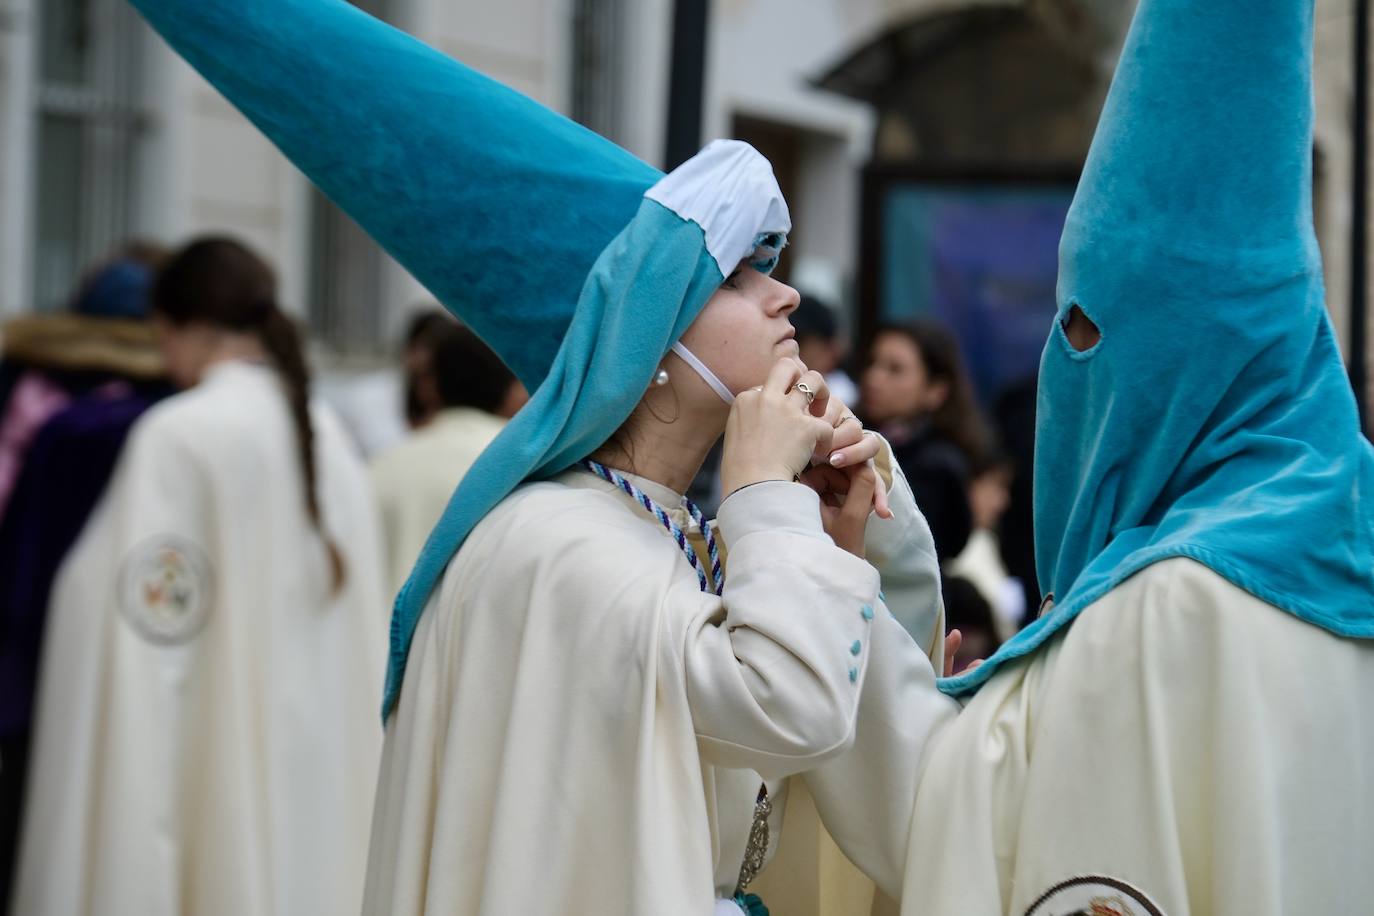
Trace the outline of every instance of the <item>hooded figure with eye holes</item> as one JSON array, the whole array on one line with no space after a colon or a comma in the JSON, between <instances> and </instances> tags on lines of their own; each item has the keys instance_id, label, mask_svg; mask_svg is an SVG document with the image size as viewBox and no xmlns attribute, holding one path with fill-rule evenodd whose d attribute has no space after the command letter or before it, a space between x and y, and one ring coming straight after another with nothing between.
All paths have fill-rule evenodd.
<instances>
[{"instance_id":1,"label":"hooded figure with eye holes","mask_svg":"<svg viewBox=\"0 0 1374 916\"><path fill-rule=\"evenodd\" d=\"M835 834L840 846L913 914L1072 914L1112 900L1113 912L1187 914L1369 913L1374 909L1374 595L1374 455L1360 432L1355 404L1325 309L1320 259L1312 223L1312 0L1140 0L1060 244L1059 311L1040 368L1035 488L1036 563L1045 598L1039 618L978 668L940 684L965 705L941 707L910 677L904 694L865 700L853 750L807 777L822 814L865 805L872 829L864 835ZM908 733L908 759L878 759L867 744L897 729ZM872 670L904 661L875 655Z\"/></svg>"}]
</instances>

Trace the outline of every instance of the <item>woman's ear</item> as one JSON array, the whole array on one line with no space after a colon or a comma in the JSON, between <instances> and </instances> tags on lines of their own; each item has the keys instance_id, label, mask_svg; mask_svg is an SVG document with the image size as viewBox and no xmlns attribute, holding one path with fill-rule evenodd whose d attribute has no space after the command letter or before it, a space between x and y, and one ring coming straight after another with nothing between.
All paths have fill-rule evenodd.
<instances>
[{"instance_id":1,"label":"woman's ear","mask_svg":"<svg viewBox=\"0 0 1374 916\"><path fill-rule=\"evenodd\" d=\"M925 393L925 405L927 410L932 413L939 411L946 403L950 394L951 386L948 380L943 379L929 383Z\"/></svg>"}]
</instances>

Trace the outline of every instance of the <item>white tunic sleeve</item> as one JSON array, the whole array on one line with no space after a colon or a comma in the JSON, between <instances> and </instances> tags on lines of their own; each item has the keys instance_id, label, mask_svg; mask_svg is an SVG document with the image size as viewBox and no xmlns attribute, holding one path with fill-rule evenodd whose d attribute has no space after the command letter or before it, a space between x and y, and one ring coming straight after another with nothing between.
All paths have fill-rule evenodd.
<instances>
[{"instance_id":1,"label":"white tunic sleeve","mask_svg":"<svg viewBox=\"0 0 1374 916\"><path fill-rule=\"evenodd\" d=\"M936 689L934 665L943 657L939 572L929 528L917 508L905 478L894 462L890 498L893 520L871 519L866 534L866 552L881 574L884 600L876 607L868 674L860 704L854 742L848 750L804 775L826 828L846 855L890 897L900 897L913 809L924 750L932 736L957 715L959 705ZM913 637L931 640L928 646L919 645Z\"/></svg>"},{"instance_id":2,"label":"white tunic sleeve","mask_svg":"<svg viewBox=\"0 0 1374 916\"><path fill-rule=\"evenodd\" d=\"M800 484L775 481L752 485L731 495L722 505L717 525L730 547L729 574L723 600L697 591L685 577L665 596L669 663L682 674L703 763L754 770L771 779L799 772L841 751L852 741L858 702L869 657L869 639L879 582L873 566L835 546L822 529L817 494Z\"/></svg>"},{"instance_id":3,"label":"white tunic sleeve","mask_svg":"<svg viewBox=\"0 0 1374 916\"><path fill-rule=\"evenodd\" d=\"M883 603L929 657L937 670L943 663L943 623L939 566L929 525L917 506L911 489L900 467L891 454L890 447L885 441L878 459L879 472L889 481L889 502L894 518L885 520L871 515L865 531L865 551L868 561L880 572Z\"/></svg>"}]
</instances>

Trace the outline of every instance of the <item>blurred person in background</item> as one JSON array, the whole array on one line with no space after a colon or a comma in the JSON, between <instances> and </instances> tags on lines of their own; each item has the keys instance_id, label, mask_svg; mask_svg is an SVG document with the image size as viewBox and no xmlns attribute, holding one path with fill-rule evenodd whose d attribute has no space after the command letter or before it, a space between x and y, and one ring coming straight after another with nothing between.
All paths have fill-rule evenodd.
<instances>
[{"instance_id":1,"label":"blurred person in background","mask_svg":"<svg viewBox=\"0 0 1374 916\"><path fill-rule=\"evenodd\" d=\"M971 467L972 479L968 490L973 523L973 529L965 548L948 566L949 572L966 580L973 585L992 611L998 643L1008 638L1018 629L1025 610L1021 583L1009 575L1002 561L999 543L1001 521L1009 506L1011 487L1015 472L1011 459L990 444L982 450ZM951 615L949 626L963 629ZM968 656L974 658L987 656L990 650ZM966 646L970 637L965 631Z\"/></svg>"},{"instance_id":2,"label":"blurred person in background","mask_svg":"<svg viewBox=\"0 0 1374 916\"><path fill-rule=\"evenodd\" d=\"M1022 614L1016 624L1018 628L1029 622L1040 609L1041 595L1035 564L1033 502L1037 379L1033 376L1007 386L996 396L991 413L998 439L1012 470L1007 493L1007 505L999 520L997 528L999 554L1004 569L1020 586Z\"/></svg>"},{"instance_id":3,"label":"blurred person in background","mask_svg":"<svg viewBox=\"0 0 1374 916\"><path fill-rule=\"evenodd\" d=\"M296 326L277 306L275 277L265 263L235 240L207 237L185 247L160 270L151 308L169 374L185 391L148 410L131 432L108 491L59 571L53 590L36 710L34 745L13 911L26 916L209 914L339 914L358 910L380 739L371 710L381 682L385 642L384 607L374 507L364 468L332 414L310 401L310 381Z\"/></svg>"},{"instance_id":4,"label":"blurred person in background","mask_svg":"<svg viewBox=\"0 0 1374 916\"><path fill-rule=\"evenodd\" d=\"M428 304L413 312L407 321L395 365L382 364L371 369L320 373L313 386L320 400L334 410L364 457L369 460L404 441L414 431L429 421L439 407L430 376L431 347L429 337L454 323L451 318Z\"/></svg>"},{"instance_id":5,"label":"blurred person in background","mask_svg":"<svg viewBox=\"0 0 1374 916\"><path fill-rule=\"evenodd\" d=\"M433 358L434 340L455 323L454 319L442 310L429 305L414 314L408 322L403 344L401 358L405 420L410 429L415 430L425 426L443 406L433 380Z\"/></svg>"},{"instance_id":6,"label":"blurred person in background","mask_svg":"<svg viewBox=\"0 0 1374 916\"><path fill-rule=\"evenodd\" d=\"M153 267L161 252L146 246L129 246L114 259L92 270L82 281L68 310L60 314L29 316L12 321L4 328L5 352L0 374L13 398L7 403L5 430L6 499L0 527L0 911L8 900L21 814L38 663L51 586L58 567L104 491L130 427L147 408L170 392L146 309Z\"/></svg>"},{"instance_id":7,"label":"blurred person in background","mask_svg":"<svg viewBox=\"0 0 1374 916\"><path fill-rule=\"evenodd\" d=\"M857 404L859 400L858 386L842 368L846 354L846 342L840 333L833 309L826 303L814 297L803 294L799 306L792 316L800 358L808 368L818 372L825 378L832 394L847 404Z\"/></svg>"},{"instance_id":8,"label":"blurred person in background","mask_svg":"<svg viewBox=\"0 0 1374 916\"><path fill-rule=\"evenodd\" d=\"M159 379L162 368L146 318L146 297L149 273L162 255L158 248L142 243L132 243L83 279L69 308L61 313L30 315L12 319L0 329L4 352L0 356L0 518L4 514L30 445L42 425L80 395L114 381Z\"/></svg>"},{"instance_id":9,"label":"blurred person in background","mask_svg":"<svg viewBox=\"0 0 1374 916\"><path fill-rule=\"evenodd\" d=\"M442 405L429 422L414 432L407 440L376 457L371 464L371 475L379 507L384 546L387 555L390 593L394 595L404 583L430 533L459 482L475 460L528 398L523 386L495 354L471 330L446 317L427 333L427 367L416 385L425 400Z\"/></svg>"},{"instance_id":10,"label":"blurred person in background","mask_svg":"<svg viewBox=\"0 0 1374 916\"><path fill-rule=\"evenodd\" d=\"M889 441L934 535L937 552L942 564L955 558L964 548L974 527L968 490L972 463L984 446L985 433L955 336L946 327L928 319L879 328L870 348L868 364L862 376L861 414L866 426L878 431Z\"/></svg>"},{"instance_id":11,"label":"blurred person in background","mask_svg":"<svg viewBox=\"0 0 1374 916\"><path fill-rule=\"evenodd\" d=\"M972 665L992 655L1005 639L1002 635L1003 627L993 606L974 582L959 574L945 574L940 581L947 629L960 633L952 661L947 660L946 674L959 674Z\"/></svg>"}]
</instances>

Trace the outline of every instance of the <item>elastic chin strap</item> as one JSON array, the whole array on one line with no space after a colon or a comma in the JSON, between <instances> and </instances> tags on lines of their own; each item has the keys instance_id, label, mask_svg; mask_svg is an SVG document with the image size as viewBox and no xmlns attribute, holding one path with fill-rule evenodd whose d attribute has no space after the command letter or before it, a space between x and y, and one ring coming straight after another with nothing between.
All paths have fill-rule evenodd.
<instances>
[{"instance_id":1,"label":"elastic chin strap","mask_svg":"<svg viewBox=\"0 0 1374 916\"><path fill-rule=\"evenodd\" d=\"M680 342L675 342L670 349L692 368L717 394L727 405L732 405L736 396L720 380L709 367L708 367Z\"/></svg>"}]
</instances>

